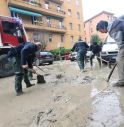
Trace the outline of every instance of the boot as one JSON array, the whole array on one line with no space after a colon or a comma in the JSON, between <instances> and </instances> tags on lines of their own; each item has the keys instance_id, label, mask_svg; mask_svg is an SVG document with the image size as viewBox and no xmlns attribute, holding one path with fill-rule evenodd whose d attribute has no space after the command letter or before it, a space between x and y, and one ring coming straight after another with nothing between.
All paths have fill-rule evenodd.
<instances>
[{"instance_id":1,"label":"boot","mask_svg":"<svg viewBox=\"0 0 124 127\"><path fill-rule=\"evenodd\" d=\"M34 86L36 84L26 84L26 88L28 88Z\"/></svg>"},{"instance_id":2,"label":"boot","mask_svg":"<svg viewBox=\"0 0 124 127\"><path fill-rule=\"evenodd\" d=\"M117 81L117 82L112 84L113 87L124 87L124 81Z\"/></svg>"},{"instance_id":3,"label":"boot","mask_svg":"<svg viewBox=\"0 0 124 127\"><path fill-rule=\"evenodd\" d=\"M23 94L23 91L19 91L21 92L17 92L16 95L17 96L19 96Z\"/></svg>"}]
</instances>

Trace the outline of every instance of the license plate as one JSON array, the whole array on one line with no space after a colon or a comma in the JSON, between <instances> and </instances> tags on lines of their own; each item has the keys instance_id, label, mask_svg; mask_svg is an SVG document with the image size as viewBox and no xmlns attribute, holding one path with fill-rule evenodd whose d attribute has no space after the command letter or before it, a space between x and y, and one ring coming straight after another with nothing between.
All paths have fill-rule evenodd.
<instances>
[{"instance_id":1,"label":"license plate","mask_svg":"<svg viewBox=\"0 0 124 127\"><path fill-rule=\"evenodd\" d=\"M114 59L116 59L116 57L111 57Z\"/></svg>"}]
</instances>

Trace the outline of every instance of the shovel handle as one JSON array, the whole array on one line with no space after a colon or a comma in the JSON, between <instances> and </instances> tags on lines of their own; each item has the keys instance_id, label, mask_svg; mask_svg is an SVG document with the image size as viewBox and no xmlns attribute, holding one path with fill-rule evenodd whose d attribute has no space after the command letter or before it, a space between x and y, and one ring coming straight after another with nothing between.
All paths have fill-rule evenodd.
<instances>
[{"instance_id":1,"label":"shovel handle","mask_svg":"<svg viewBox=\"0 0 124 127\"><path fill-rule=\"evenodd\" d=\"M28 69L28 71L33 72L33 69ZM36 75L40 75L36 72L35 73Z\"/></svg>"},{"instance_id":2,"label":"shovel handle","mask_svg":"<svg viewBox=\"0 0 124 127\"><path fill-rule=\"evenodd\" d=\"M108 77L107 82L109 82L110 78L113 73L114 70L117 65L117 64L116 62L112 69Z\"/></svg>"},{"instance_id":3,"label":"shovel handle","mask_svg":"<svg viewBox=\"0 0 124 127\"><path fill-rule=\"evenodd\" d=\"M37 66L36 66L38 69L44 72L46 72L44 70Z\"/></svg>"}]
</instances>

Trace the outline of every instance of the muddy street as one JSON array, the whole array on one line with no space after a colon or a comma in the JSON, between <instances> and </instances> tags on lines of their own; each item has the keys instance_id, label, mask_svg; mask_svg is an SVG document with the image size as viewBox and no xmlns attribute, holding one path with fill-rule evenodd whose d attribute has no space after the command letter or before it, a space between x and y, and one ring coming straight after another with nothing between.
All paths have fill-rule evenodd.
<instances>
[{"instance_id":1,"label":"muddy street","mask_svg":"<svg viewBox=\"0 0 124 127\"><path fill-rule=\"evenodd\" d=\"M110 71L110 69L106 66L102 66L101 70L96 63L91 71L90 67L88 62L86 68L86 72L80 73L78 66L76 62L64 61L54 62L53 65L44 66L40 66L44 71L44 72L37 69L38 73L43 74L45 78L46 82L45 84L38 84L36 80L31 81L37 84L31 88L26 88L23 82L23 88L24 94L20 96L15 96L14 85L14 76L0 79L0 127L124 127L124 98L123 94L124 88L122 87L112 87L111 83L118 79L116 68L111 78L109 83L105 82ZM33 76L36 78L36 75Z\"/></svg>"}]
</instances>

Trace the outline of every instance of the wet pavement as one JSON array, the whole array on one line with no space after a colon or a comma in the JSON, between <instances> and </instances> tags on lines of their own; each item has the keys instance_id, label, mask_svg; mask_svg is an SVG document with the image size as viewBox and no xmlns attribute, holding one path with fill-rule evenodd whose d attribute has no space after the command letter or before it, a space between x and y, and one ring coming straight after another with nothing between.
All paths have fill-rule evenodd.
<instances>
[{"instance_id":1,"label":"wet pavement","mask_svg":"<svg viewBox=\"0 0 124 127\"><path fill-rule=\"evenodd\" d=\"M109 83L105 82L110 71L108 67L104 66L100 69L96 63L91 71L89 64L89 62L86 66L86 72L82 73L79 70L78 66L76 62L64 61L59 61L61 62L56 62L52 65L48 66L41 66L44 72L37 70L38 72L43 74L47 83L40 85L40 84L28 89L23 88L24 90L24 95L17 97L15 96L13 86L14 81L14 77L0 79L0 86L1 90L0 95L0 113L1 111L0 118L0 127L6 127L4 126L11 127L124 127L124 98L123 94L124 92L124 88L114 87L111 86L111 82L117 80L117 72L116 68L111 78Z\"/></svg>"}]
</instances>

